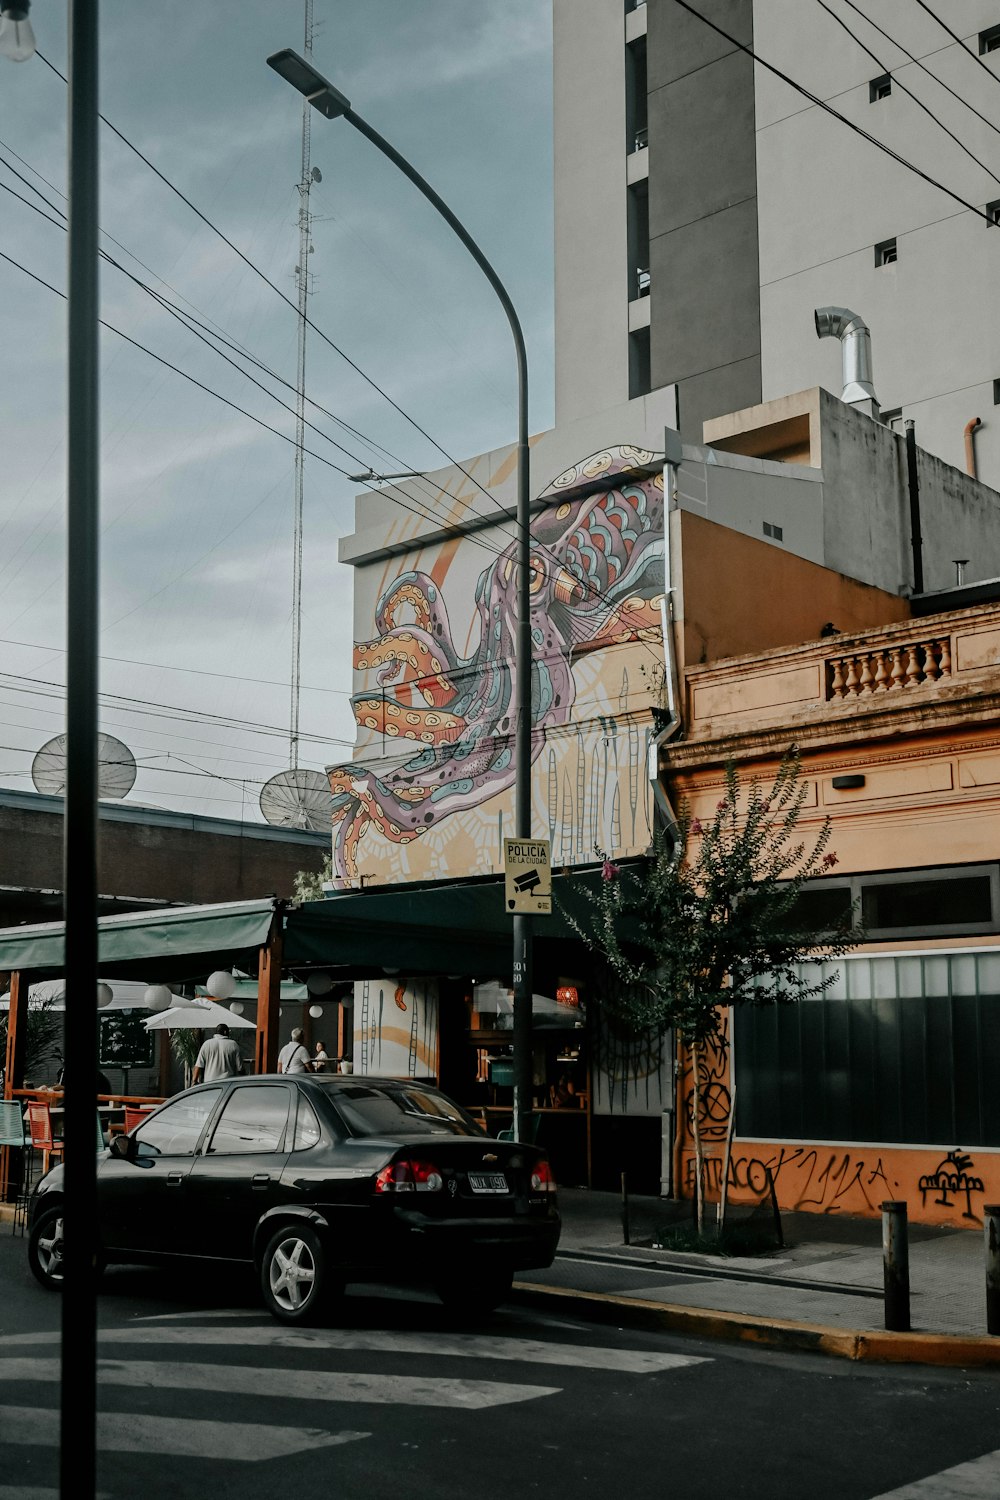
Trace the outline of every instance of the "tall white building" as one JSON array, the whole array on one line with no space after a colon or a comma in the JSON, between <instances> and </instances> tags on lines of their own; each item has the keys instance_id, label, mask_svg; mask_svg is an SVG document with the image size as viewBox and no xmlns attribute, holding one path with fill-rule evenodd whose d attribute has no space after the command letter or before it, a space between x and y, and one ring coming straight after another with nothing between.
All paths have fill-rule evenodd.
<instances>
[{"instance_id":1,"label":"tall white building","mask_svg":"<svg viewBox=\"0 0 1000 1500\"><path fill-rule=\"evenodd\" d=\"M841 354L835 339L817 339L812 311L827 304L853 309L871 329L875 388L884 420L913 418L920 446L963 469L967 462L966 424L981 419L973 440L980 479L1000 489L1000 231L1000 115L1000 0L936 0L933 8L961 42L910 0L824 0L691 0L700 17L672 0L554 0L556 259L556 421L560 425L676 382L684 437L700 443L703 421L817 384L841 395ZM763 66L768 62L943 186L919 178Z\"/></svg>"}]
</instances>

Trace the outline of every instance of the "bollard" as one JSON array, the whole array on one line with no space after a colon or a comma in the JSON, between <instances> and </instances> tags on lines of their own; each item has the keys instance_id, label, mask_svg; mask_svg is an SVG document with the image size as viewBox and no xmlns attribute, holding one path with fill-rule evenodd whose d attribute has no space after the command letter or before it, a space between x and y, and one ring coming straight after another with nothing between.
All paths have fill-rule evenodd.
<instances>
[{"instance_id":1,"label":"bollard","mask_svg":"<svg viewBox=\"0 0 1000 1500\"><path fill-rule=\"evenodd\" d=\"M1000 1334L1000 1205L988 1205L983 1208L986 1264L986 1298L987 1332L993 1335Z\"/></svg>"},{"instance_id":2,"label":"bollard","mask_svg":"<svg viewBox=\"0 0 1000 1500\"><path fill-rule=\"evenodd\" d=\"M906 1202L888 1201L882 1203L882 1226L884 1289L884 1324L887 1331L910 1332L910 1299Z\"/></svg>"},{"instance_id":3,"label":"bollard","mask_svg":"<svg viewBox=\"0 0 1000 1500\"><path fill-rule=\"evenodd\" d=\"M626 1247L630 1245L629 1209L626 1174L621 1172L621 1208L623 1243Z\"/></svg>"}]
</instances>

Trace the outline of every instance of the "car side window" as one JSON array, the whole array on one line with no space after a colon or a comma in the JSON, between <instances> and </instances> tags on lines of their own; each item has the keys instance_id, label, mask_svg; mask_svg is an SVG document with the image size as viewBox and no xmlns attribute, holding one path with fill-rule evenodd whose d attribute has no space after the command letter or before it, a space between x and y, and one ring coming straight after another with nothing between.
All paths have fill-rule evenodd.
<instances>
[{"instance_id":1,"label":"car side window","mask_svg":"<svg viewBox=\"0 0 1000 1500\"><path fill-rule=\"evenodd\" d=\"M221 1094L221 1088L211 1088L178 1099L160 1109L154 1117L137 1127L133 1133L138 1156L192 1156L204 1126L215 1107Z\"/></svg>"},{"instance_id":2,"label":"car side window","mask_svg":"<svg viewBox=\"0 0 1000 1500\"><path fill-rule=\"evenodd\" d=\"M317 1144L321 1138L321 1129L314 1110L304 1095L299 1095L293 1149L295 1151L306 1149Z\"/></svg>"},{"instance_id":3,"label":"car side window","mask_svg":"<svg viewBox=\"0 0 1000 1500\"><path fill-rule=\"evenodd\" d=\"M211 1155L269 1152L277 1151L282 1143L289 1111L290 1093L289 1088L267 1085L249 1085L235 1087L228 1098L214 1130L208 1149Z\"/></svg>"}]
</instances>

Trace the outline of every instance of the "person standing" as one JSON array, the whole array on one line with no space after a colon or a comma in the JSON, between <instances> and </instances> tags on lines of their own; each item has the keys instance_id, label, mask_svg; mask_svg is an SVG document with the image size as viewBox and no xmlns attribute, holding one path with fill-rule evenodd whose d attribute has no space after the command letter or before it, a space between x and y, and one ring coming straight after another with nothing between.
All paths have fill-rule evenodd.
<instances>
[{"instance_id":1,"label":"person standing","mask_svg":"<svg viewBox=\"0 0 1000 1500\"><path fill-rule=\"evenodd\" d=\"M215 1029L215 1034L204 1042L199 1051L192 1074L192 1083L209 1082L240 1075L244 1072L243 1061L238 1044L230 1035L228 1025L221 1022Z\"/></svg>"},{"instance_id":2,"label":"person standing","mask_svg":"<svg viewBox=\"0 0 1000 1500\"><path fill-rule=\"evenodd\" d=\"M312 1070L315 1072L326 1072L329 1060L324 1041L318 1040L315 1044L312 1062Z\"/></svg>"},{"instance_id":3,"label":"person standing","mask_svg":"<svg viewBox=\"0 0 1000 1500\"><path fill-rule=\"evenodd\" d=\"M294 1028L291 1033L291 1040L279 1052L277 1063L277 1072L282 1073L301 1073L310 1071L310 1056L303 1043L304 1032L302 1028Z\"/></svg>"}]
</instances>

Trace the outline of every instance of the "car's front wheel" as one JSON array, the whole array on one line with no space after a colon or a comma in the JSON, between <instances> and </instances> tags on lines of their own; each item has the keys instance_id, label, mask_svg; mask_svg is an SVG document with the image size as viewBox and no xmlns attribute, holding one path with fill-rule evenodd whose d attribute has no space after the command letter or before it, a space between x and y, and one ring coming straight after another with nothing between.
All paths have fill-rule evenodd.
<instances>
[{"instance_id":1,"label":"car's front wheel","mask_svg":"<svg viewBox=\"0 0 1000 1500\"><path fill-rule=\"evenodd\" d=\"M29 1266L39 1282L48 1289L61 1289L63 1282L64 1273L63 1250L63 1211L61 1206L54 1206L39 1215L32 1228L29 1240L28 1251Z\"/></svg>"},{"instance_id":2,"label":"car's front wheel","mask_svg":"<svg viewBox=\"0 0 1000 1500\"><path fill-rule=\"evenodd\" d=\"M317 1233L307 1225L289 1225L277 1231L267 1243L261 1264L260 1279L263 1300L271 1314L283 1322L304 1324L316 1322L328 1313L340 1287L329 1266L329 1258Z\"/></svg>"}]
</instances>

